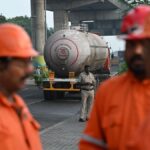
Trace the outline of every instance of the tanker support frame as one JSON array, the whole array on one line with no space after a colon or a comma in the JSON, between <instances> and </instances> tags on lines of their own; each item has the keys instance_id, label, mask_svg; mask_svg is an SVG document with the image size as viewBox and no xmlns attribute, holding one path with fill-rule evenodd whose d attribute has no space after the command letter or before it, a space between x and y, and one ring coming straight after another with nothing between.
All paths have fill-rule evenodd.
<instances>
[{"instance_id":1,"label":"tanker support frame","mask_svg":"<svg viewBox=\"0 0 150 150\"><path fill-rule=\"evenodd\" d=\"M80 89L78 85L78 79L74 77L74 72L69 72L69 78L55 78L55 74L54 72L50 72L49 77L49 79L43 80L43 85L44 99L47 100L53 100L58 98L59 99L65 98L64 97L66 92L79 93L80 91Z\"/></svg>"},{"instance_id":2,"label":"tanker support frame","mask_svg":"<svg viewBox=\"0 0 150 150\"><path fill-rule=\"evenodd\" d=\"M54 72L50 72L49 77L49 79L47 79L43 80L43 87L44 99L47 100L63 99L65 96L65 94L66 92L71 93L80 93L80 87L79 83L78 78L75 77L75 73L73 72L69 72L69 78L55 78L55 74ZM106 73L108 74L94 74L94 75L96 79L96 88L94 89L98 89L97 88L100 84L102 82L107 79L111 77L110 74Z\"/></svg>"}]
</instances>

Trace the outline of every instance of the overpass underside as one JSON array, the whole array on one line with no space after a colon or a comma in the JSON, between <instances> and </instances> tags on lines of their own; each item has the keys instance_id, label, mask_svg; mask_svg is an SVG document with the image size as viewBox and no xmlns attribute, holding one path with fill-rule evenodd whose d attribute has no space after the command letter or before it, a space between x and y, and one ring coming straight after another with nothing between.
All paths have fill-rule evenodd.
<instances>
[{"instance_id":1,"label":"overpass underside","mask_svg":"<svg viewBox=\"0 0 150 150\"><path fill-rule=\"evenodd\" d=\"M84 23L88 24L89 30L90 31L98 33L102 35L114 35L119 34L120 23L125 9L128 7L126 4L119 2L116 0L47 0L47 4L46 8L47 10L54 11L54 27L55 31L64 28L68 26L68 22L70 21L72 26L80 25L78 24Z\"/></svg>"}]
</instances>

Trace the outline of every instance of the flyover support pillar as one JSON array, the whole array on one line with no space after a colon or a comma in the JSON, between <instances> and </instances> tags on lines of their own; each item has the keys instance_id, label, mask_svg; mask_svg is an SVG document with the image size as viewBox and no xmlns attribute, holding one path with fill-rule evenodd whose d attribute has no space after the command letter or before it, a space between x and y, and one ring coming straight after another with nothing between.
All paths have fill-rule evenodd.
<instances>
[{"instance_id":1,"label":"flyover support pillar","mask_svg":"<svg viewBox=\"0 0 150 150\"><path fill-rule=\"evenodd\" d=\"M55 10L54 13L54 30L57 31L61 29L68 28L68 12L63 10Z\"/></svg>"},{"instance_id":2,"label":"flyover support pillar","mask_svg":"<svg viewBox=\"0 0 150 150\"><path fill-rule=\"evenodd\" d=\"M31 0L31 20L32 36L32 41L35 49L39 51L37 52L43 53L44 46L45 42L45 28L46 30L45 21L45 4L44 0Z\"/></svg>"}]
</instances>

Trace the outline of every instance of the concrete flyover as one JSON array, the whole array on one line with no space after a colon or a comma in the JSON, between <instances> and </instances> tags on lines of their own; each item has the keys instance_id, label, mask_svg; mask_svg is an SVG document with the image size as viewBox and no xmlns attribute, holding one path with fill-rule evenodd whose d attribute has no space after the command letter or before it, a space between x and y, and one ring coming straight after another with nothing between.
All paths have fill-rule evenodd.
<instances>
[{"instance_id":1,"label":"concrete flyover","mask_svg":"<svg viewBox=\"0 0 150 150\"><path fill-rule=\"evenodd\" d=\"M128 7L129 6L125 3L118 2L118 0L31 0L31 17L32 35L32 39L34 47L41 53L43 52L46 36L45 31L46 27L45 20L45 10L55 11L54 12L54 27L55 31L56 31L68 26L68 21L70 21L75 26L80 24L86 21L92 20L93 21L87 23L89 27L89 31L98 33L102 35L115 35L119 33L119 29L121 20L124 12Z\"/></svg>"},{"instance_id":2,"label":"concrete flyover","mask_svg":"<svg viewBox=\"0 0 150 150\"><path fill-rule=\"evenodd\" d=\"M103 35L114 35L119 34L119 29L121 20L125 10L129 7L126 3L122 3L116 0L62 0L47 0L46 3L46 9L52 11L54 11L54 27L55 31L56 31L63 28L68 26L68 21L70 21L72 25L78 25L81 23L89 21L88 23L90 31L99 33Z\"/></svg>"}]
</instances>

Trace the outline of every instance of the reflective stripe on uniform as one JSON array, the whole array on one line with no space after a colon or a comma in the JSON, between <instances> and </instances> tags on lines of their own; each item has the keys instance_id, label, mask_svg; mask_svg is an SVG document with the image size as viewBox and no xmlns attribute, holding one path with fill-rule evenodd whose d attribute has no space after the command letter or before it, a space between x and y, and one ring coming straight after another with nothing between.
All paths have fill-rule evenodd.
<instances>
[{"instance_id":1,"label":"reflective stripe on uniform","mask_svg":"<svg viewBox=\"0 0 150 150\"><path fill-rule=\"evenodd\" d=\"M102 140L98 140L88 135L84 134L82 135L82 139L93 144L98 145L96 146L101 146L103 148L107 149L108 147L107 143L106 143Z\"/></svg>"}]
</instances>

